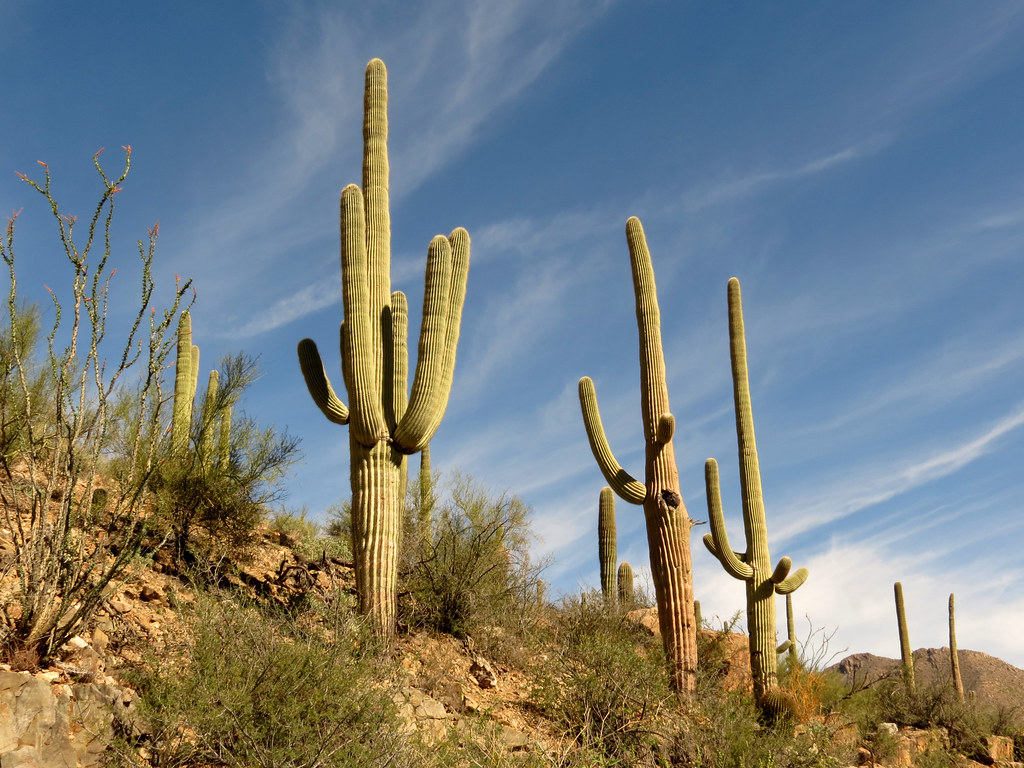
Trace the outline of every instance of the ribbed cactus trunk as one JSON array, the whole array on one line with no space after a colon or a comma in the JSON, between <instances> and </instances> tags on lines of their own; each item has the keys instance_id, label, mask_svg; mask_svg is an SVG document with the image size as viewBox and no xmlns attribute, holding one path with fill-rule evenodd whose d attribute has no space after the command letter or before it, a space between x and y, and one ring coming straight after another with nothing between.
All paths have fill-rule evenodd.
<instances>
[{"instance_id":1,"label":"ribbed cactus trunk","mask_svg":"<svg viewBox=\"0 0 1024 768\"><path fill-rule=\"evenodd\" d=\"M616 578L617 546L614 493L610 487L603 487L600 493L599 500L598 540L601 589L606 602L613 604L616 598Z\"/></svg>"},{"instance_id":2,"label":"ribbed cactus trunk","mask_svg":"<svg viewBox=\"0 0 1024 768\"><path fill-rule=\"evenodd\" d=\"M955 691L958 698L961 702L965 700L965 693L961 675L959 662L955 626L954 603L954 594L950 593L948 603L949 641L951 664L951 672Z\"/></svg>"},{"instance_id":3,"label":"ribbed cactus trunk","mask_svg":"<svg viewBox=\"0 0 1024 768\"><path fill-rule=\"evenodd\" d=\"M617 593L619 605L625 608L631 607L634 601L634 576L630 563L624 561L619 565L617 573Z\"/></svg>"},{"instance_id":4,"label":"ribbed cactus trunk","mask_svg":"<svg viewBox=\"0 0 1024 768\"><path fill-rule=\"evenodd\" d=\"M729 545L722 508L717 461L710 457L705 463L705 477L711 533L704 536L704 543L731 576L743 581L746 589L747 617L751 667L755 697L759 699L778 686L778 676L775 595L791 593L806 580L807 570L803 567L790 577L791 560L783 556L773 570L767 540L767 529L750 396L744 326L739 281L731 277L728 286L730 352L733 381L746 550L738 556Z\"/></svg>"},{"instance_id":5,"label":"ribbed cactus trunk","mask_svg":"<svg viewBox=\"0 0 1024 768\"><path fill-rule=\"evenodd\" d=\"M304 338L298 345L299 362L312 398L330 422L349 426L351 461L353 549L360 611L370 617L375 631L386 638L394 634L397 605L397 564L405 497L406 456L424 449L442 420L451 387L469 264L469 236L463 228L456 229L447 237L436 235L429 247L417 362L410 394L408 387L407 303L404 293L390 291L390 252L389 169L387 150L387 74L383 62L376 58L367 65L364 98L364 149L362 186L348 185L341 195L341 264L344 319L341 328L342 372L352 411L337 397L327 377L315 342Z\"/></svg>"},{"instance_id":6,"label":"ribbed cactus trunk","mask_svg":"<svg viewBox=\"0 0 1024 768\"><path fill-rule=\"evenodd\" d=\"M894 582L894 592L900 647L903 678L907 688L912 691L915 689L915 679L914 660L909 635L902 584L898 582Z\"/></svg>"},{"instance_id":7,"label":"ribbed cactus trunk","mask_svg":"<svg viewBox=\"0 0 1024 768\"><path fill-rule=\"evenodd\" d=\"M632 216L627 222L626 233L630 255L640 344L641 409L645 442L645 482L641 483L628 474L616 460L607 441L601 421L593 382L585 376L578 384L583 417L592 451L605 478L614 491L627 502L644 507L650 562L655 590L661 635L668 662L670 679L675 690L684 696L692 693L696 686L697 649L693 607L692 566L689 540L692 523L682 499L672 440L676 424L670 410L660 326L660 316L652 262L640 220Z\"/></svg>"}]
</instances>

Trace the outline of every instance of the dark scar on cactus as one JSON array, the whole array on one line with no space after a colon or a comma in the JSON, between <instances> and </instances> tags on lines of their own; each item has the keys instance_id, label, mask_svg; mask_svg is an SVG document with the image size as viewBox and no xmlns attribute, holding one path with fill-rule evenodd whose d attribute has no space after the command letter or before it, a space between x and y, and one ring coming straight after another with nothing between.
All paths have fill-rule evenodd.
<instances>
[{"instance_id":1,"label":"dark scar on cactus","mask_svg":"<svg viewBox=\"0 0 1024 768\"><path fill-rule=\"evenodd\" d=\"M661 490L661 498L668 507L673 510L679 507L682 500L680 495L669 489Z\"/></svg>"}]
</instances>

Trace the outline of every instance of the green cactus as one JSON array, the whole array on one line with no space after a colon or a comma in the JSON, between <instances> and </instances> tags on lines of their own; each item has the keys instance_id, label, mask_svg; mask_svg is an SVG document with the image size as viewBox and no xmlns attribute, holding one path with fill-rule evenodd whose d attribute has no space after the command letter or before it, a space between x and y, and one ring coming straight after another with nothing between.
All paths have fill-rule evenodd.
<instances>
[{"instance_id":1,"label":"green cactus","mask_svg":"<svg viewBox=\"0 0 1024 768\"><path fill-rule=\"evenodd\" d=\"M634 578L632 569L630 563L624 561L619 565L617 573L617 585L618 601L620 606L627 607L631 606L634 600Z\"/></svg>"},{"instance_id":2,"label":"green cactus","mask_svg":"<svg viewBox=\"0 0 1024 768\"><path fill-rule=\"evenodd\" d=\"M442 420L450 392L469 264L470 245L468 233L459 227L448 237L437 235L429 245L417 364L410 394L408 389L407 304L404 293L390 291L390 227L387 140L387 74L383 62L376 58L367 65L364 104L364 151L362 188L352 183L341 194L341 263L344 318L341 327L342 373L352 411L335 395L314 342L304 338L298 345L299 362L313 400L331 422L350 425L353 546L360 613L369 616L377 633L390 638L395 629L397 590L396 581L407 455L423 450Z\"/></svg>"},{"instance_id":3,"label":"green cactus","mask_svg":"<svg viewBox=\"0 0 1024 768\"><path fill-rule=\"evenodd\" d=\"M792 593L786 593L786 600L787 626L787 639L777 647L777 654L788 653L787 660L787 666L791 671L800 664L799 658L798 647L795 628L795 622L792 598Z\"/></svg>"},{"instance_id":4,"label":"green cactus","mask_svg":"<svg viewBox=\"0 0 1024 768\"><path fill-rule=\"evenodd\" d=\"M748 377L745 338L739 280L730 278L728 285L729 331L741 483L743 516L747 547L743 553L735 553L729 543L722 509L717 462L711 457L705 463L705 477L711 533L704 536L703 542L728 573L746 584L748 636L755 697L760 701L764 694L778 686L775 602L775 594L790 594L806 581L807 571L804 567L790 576L791 558L783 557L773 570L767 542L767 529L755 437Z\"/></svg>"},{"instance_id":5,"label":"green cactus","mask_svg":"<svg viewBox=\"0 0 1024 768\"><path fill-rule=\"evenodd\" d=\"M216 418L214 411L216 404L219 382L219 372L215 369L209 373L207 392L203 403L202 424L198 448L198 456L200 464L206 471L210 470L214 464L213 458L214 450L214 429L213 425Z\"/></svg>"},{"instance_id":6,"label":"green cactus","mask_svg":"<svg viewBox=\"0 0 1024 768\"><path fill-rule=\"evenodd\" d=\"M601 589L606 601L613 604L616 596L616 574L617 548L614 494L611 488L605 487L600 491L599 502L598 539Z\"/></svg>"},{"instance_id":7,"label":"green cactus","mask_svg":"<svg viewBox=\"0 0 1024 768\"><path fill-rule=\"evenodd\" d=\"M702 613L701 609L701 605L699 600L694 600L694 610L695 626L699 632L703 627Z\"/></svg>"},{"instance_id":8,"label":"green cactus","mask_svg":"<svg viewBox=\"0 0 1024 768\"><path fill-rule=\"evenodd\" d=\"M418 482L418 498L419 504L417 526L420 532L424 532L428 530L431 520L434 503L433 480L431 470L429 443L420 452L420 470Z\"/></svg>"},{"instance_id":9,"label":"green cactus","mask_svg":"<svg viewBox=\"0 0 1024 768\"><path fill-rule=\"evenodd\" d=\"M188 448L193 406L197 382L199 362L199 348L192 345L192 334L190 313L186 310L180 317L177 335L177 353L171 435L171 450L176 455L182 455Z\"/></svg>"},{"instance_id":10,"label":"green cactus","mask_svg":"<svg viewBox=\"0 0 1024 768\"><path fill-rule=\"evenodd\" d=\"M954 610L954 594L950 593L948 603L949 625L949 643L951 662L951 672L955 691L959 700L962 702L965 700L965 693L961 676L956 638Z\"/></svg>"},{"instance_id":11,"label":"green cactus","mask_svg":"<svg viewBox=\"0 0 1024 768\"><path fill-rule=\"evenodd\" d=\"M676 422L670 411L660 327L660 316L652 263L642 226L635 216L626 223L626 234L630 255L640 342L641 407L645 444L645 482L637 481L623 469L612 453L601 422L594 385L590 378L584 376L579 383L579 397L591 449L608 483L621 498L644 509L651 567L654 584L661 633L673 688L682 695L695 691L697 661L696 630L693 611L692 566L689 539L692 524L682 499L672 439Z\"/></svg>"},{"instance_id":12,"label":"green cactus","mask_svg":"<svg viewBox=\"0 0 1024 768\"><path fill-rule=\"evenodd\" d=\"M894 588L895 600L900 646L903 677L907 688L912 691L915 689L915 681L914 660L909 638L902 584L895 581Z\"/></svg>"}]
</instances>

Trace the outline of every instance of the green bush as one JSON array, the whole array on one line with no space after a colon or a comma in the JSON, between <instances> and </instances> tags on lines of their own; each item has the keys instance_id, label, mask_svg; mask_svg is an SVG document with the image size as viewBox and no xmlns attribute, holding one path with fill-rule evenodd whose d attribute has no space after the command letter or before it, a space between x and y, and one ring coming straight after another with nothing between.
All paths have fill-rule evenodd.
<instances>
[{"instance_id":1,"label":"green bush","mask_svg":"<svg viewBox=\"0 0 1024 768\"><path fill-rule=\"evenodd\" d=\"M292 617L265 613L224 599L203 598L187 624L195 639L185 647L183 667L161 660L133 679L140 696L140 714L151 736L147 747L154 766L214 765L277 768L380 766L399 759L407 751L384 680L389 665L352 621L336 621L329 636ZM122 745L123 756L133 752L128 745Z\"/></svg>"},{"instance_id":2,"label":"green bush","mask_svg":"<svg viewBox=\"0 0 1024 768\"><path fill-rule=\"evenodd\" d=\"M543 566L530 560L529 551L532 539L529 529L529 509L519 498L506 493L496 497L465 476L455 475L450 485L450 501L434 505L432 518L408 533L402 559L399 616L406 625L423 627L458 636L533 614L537 601L537 582ZM406 517L418 521L418 514L412 513Z\"/></svg>"},{"instance_id":3,"label":"green bush","mask_svg":"<svg viewBox=\"0 0 1024 768\"><path fill-rule=\"evenodd\" d=\"M599 591L593 590L582 597L566 598L554 618L554 643L533 671L536 686L530 698L540 713L560 724L568 738L576 742L584 752L598 755L610 765L648 764L655 760L670 738L676 702L668 687L662 644L640 627L605 607L605 601Z\"/></svg>"}]
</instances>

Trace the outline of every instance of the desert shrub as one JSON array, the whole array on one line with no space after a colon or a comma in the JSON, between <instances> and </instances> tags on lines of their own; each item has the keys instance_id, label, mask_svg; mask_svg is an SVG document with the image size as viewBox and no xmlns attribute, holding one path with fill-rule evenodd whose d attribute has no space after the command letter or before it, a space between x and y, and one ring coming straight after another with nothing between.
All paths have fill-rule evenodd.
<instances>
[{"instance_id":1,"label":"desert shrub","mask_svg":"<svg viewBox=\"0 0 1024 768\"><path fill-rule=\"evenodd\" d=\"M530 700L540 713L553 720L563 728L566 736L586 752L598 755L610 765L652 764L670 734L668 719L676 708L676 701L668 688L664 653L660 642L633 622L607 609L600 591L593 590L581 597L566 598L554 618L554 643L534 670L536 685Z\"/></svg>"},{"instance_id":2,"label":"desert shrub","mask_svg":"<svg viewBox=\"0 0 1024 768\"><path fill-rule=\"evenodd\" d=\"M424 627L459 636L480 628L523 617L537 602L537 582L542 566L530 560L529 508L519 498L506 493L496 497L467 477L455 474L450 486L450 500L434 506L432 518L407 536L401 571L400 619L407 625Z\"/></svg>"},{"instance_id":3,"label":"desert shrub","mask_svg":"<svg viewBox=\"0 0 1024 768\"><path fill-rule=\"evenodd\" d=\"M862 731L868 734L878 732L878 724L888 722L918 728L942 727L948 731L951 749L968 757L977 757L985 754L983 739L994 732L996 721L994 714L981 709L971 701L960 701L950 681L908 689L901 677L882 680L858 694L855 710L859 716Z\"/></svg>"},{"instance_id":4,"label":"desert shrub","mask_svg":"<svg viewBox=\"0 0 1024 768\"><path fill-rule=\"evenodd\" d=\"M150 669L137 673L133 681L140 695L140 714L152 737L146 748L160 766L214 765L277 768L375 766L397 761L406 749L384 681L389 666L354 621L337 621L329 638L288 614L268 613L227 600L203 598L187 623L194 639L185 646L184 662L154 661ZM120 750L123 756L133 751L126 743Z\"/></svg>"},{"instance_id":5,"label":"desert shrub","mask_svg":"<svg viewBox=\"0 0 1024 768\"><path fill-rule=\"evenodd\" d=\"M284 479L289 468L300 456L299 439L285 432L262 426L243 412L234 412L246 391L259 376L257 360L242 353L222 357L218 367L220 378L215 393L205 392L200 408L194 408L190 442L193 448L181 454L163 456L149 486L156 499L156 522L171 540L178 561L190 565L215 562L229 555L240 556L255 540L258 525L265 519L267 506L280 501L285 493ZM210 445L218 440L223 417L227 419L230 429L226 445L216 459L212 459Z\"/></svg>"},{"instance_id":6,"label":"desert shrub","mask_svg":"<svg viewBox=\"0 0 1024 768\"><path fill-rule=\"evenodd\" d=\"M46 658L75 633L106 597L110 583L131 568L145 533L146 488L152 468L151 456L162 446L166 401L162 375L172 345L168 331L175 324L190 282L181 283L167 297L167 309L158 310L152 273L158 227L149 231L148 243L138 242L140 287L119 336L106 325L110 290L117 286L112 260L113 202L130 170L130 148L126 148L125 167L115 179L105 173L96 154L93 162L103 184L100 199L81 231L74 216L64 214L53 194L48 167L41 183L19 173L22 180L43 197L55 223L60 246L67 260L67 279L50 290L52 324L43 335L38 313L25 305L18 287L14 233L18 213L11 216L0 239L0 254L8 268L9 282L6 321L0 330L0 448L0 520L9 531L15 577L10 593L0 594L0 646ZM102 536L91 535L97 472L107 469L115 430L122 444L115 472L110 472ZM138 405L128 417L117 407L130 399Z\"/></svg>"}]
</instances>

